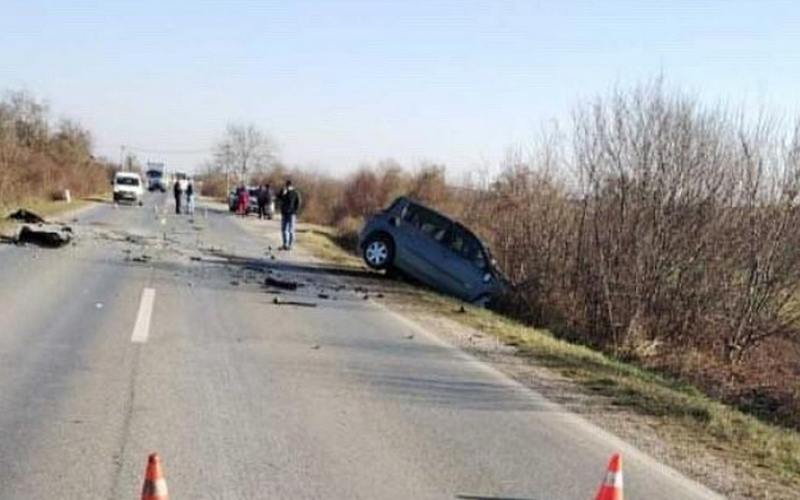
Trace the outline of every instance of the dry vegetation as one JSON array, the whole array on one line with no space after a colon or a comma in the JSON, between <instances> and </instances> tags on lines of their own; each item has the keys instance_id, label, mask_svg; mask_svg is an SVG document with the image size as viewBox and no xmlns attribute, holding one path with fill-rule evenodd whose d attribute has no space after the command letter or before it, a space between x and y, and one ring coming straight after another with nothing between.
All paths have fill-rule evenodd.
<instances>
[{"instance_id":1,"label":"dry vegetation","mask_svg":"<svg viewBox=\"0 0 800 500\"><path fill-rule=\"evenodd\" d=\"M772 422L800 429L800 326L796 296L800 279L800 130L763 117L754 120L705 107L693 98L655 83L627 92L618 92L578 108L569 134L555 131L528 156L511 155L503 166L502 173L490 182L457 188L446 184L444 167L426 164L412 173L391 160L362 168L345 180L276 166L250 180L279 186L288 175L305 197L304 220L336 227L336 240L351 251L364 217L387 205L396 195L407 194L462 219L488 241L501 268L516 286L503 307L507 314L528 324L547 327L560 337L598 348L616 358L630 361L694 384L710 396ZM208 186L221 177L213 170L207 174Z\"/></svg>"},{"instance_id":2,"label":"dry vegetation","mask_svg":"<svg viewBox=\"0 0 800 500\"><path fill-rule=\"evenodd\" d=\"M70 190L73 196L86 196L107 190L110 177L108 164L92 157L92 141L90 133L74 121L62 120L55 124L51 123L46 105L21 92L11 92L0 103L0 209L8 208L16 204L59 198L65 190Z\"/></svg>"}]
</instances>

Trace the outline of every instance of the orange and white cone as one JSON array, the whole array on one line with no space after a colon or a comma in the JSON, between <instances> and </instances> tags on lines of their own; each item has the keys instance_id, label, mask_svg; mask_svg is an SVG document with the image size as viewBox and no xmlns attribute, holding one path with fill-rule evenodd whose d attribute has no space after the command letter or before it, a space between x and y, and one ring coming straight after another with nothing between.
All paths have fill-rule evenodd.
<instances>
[{"instance_id":1,"label":"orange and white cone","mask_svg":"<svg viewBox=\"0 0 800 500\"><path fill-rule=\"evenodd\" d=\"M596 500L623 500L623 486L622 463L622 457L618 454L614 454L610 461L603 481L596 497Z\"/></svg>"},{"instance_id":2,"label":"orange and white cone","mask_svg":"<svg viewBox=\"0 0 800 500\"><path fill-rule=\"evenodd\" d=\"M167 486L161 470L160 459L158 455L154 453L149 456L141 500L169 500Z\"/></svg>"}]
</instances>

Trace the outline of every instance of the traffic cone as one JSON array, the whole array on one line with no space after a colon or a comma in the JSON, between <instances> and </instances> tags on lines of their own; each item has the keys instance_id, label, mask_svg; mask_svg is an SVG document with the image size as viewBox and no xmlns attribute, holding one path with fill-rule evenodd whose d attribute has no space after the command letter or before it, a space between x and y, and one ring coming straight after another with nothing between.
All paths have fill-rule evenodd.
<instances>
[{"instance_id":1,"label":"traffic cone","mask_svg":"<svg viewBox=\"0 0 800 500\"><path fill-rule=\"evenodd\" d=\"M142 500L169 500L168 492L166 482L163 476L161 469L160 459L158 455L154 453L149 456L142 493Z\"/></svg>"},{"instance_id":2,"label":"traffic cone","mask_svg":"<svg viewBox=\"0 0 800 500\"><path fill-rule=\"evenodd\" d=\"M623 486L622 463L622 457L618 454L614 454L609 463L606 474L596 497L596 500L623 500Z\"/></svg>"}]
</instances>

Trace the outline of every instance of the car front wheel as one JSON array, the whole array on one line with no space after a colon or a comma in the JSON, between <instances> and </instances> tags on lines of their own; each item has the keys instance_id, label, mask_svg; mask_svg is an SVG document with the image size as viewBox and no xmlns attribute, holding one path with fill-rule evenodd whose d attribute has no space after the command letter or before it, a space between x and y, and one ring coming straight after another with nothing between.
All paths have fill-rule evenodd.
<instances>
[{"instance_id":1,"label":"car front wheel","mask_svg":"<svg viewBox=\"0 0 800 500\"><path fill-rule=\"evenodd\" d=\"M384 236L378 235L370 238L364 246L363 255L364 260L369 267L373 269L380 270L386 269L391 266L394 258L394 246L390 239Z\"/></svg>"}]
</instances>

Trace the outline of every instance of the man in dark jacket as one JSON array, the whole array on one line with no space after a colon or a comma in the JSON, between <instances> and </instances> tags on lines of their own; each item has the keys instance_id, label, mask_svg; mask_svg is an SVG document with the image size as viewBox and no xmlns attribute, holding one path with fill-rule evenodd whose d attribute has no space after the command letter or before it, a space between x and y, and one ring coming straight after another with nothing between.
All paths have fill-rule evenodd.
<instances>
[{"instance_id":1,"label":"man in dark jacket","mask_svg":"<svg viewBox=\"0 0 800 500\"><path fill-rule=\"evenodd\" d=\"M301 201L299 192L293 186L291 180L287 180L284 189L278 194L278 201L280 205L281 215L281 224L283 245L282 250L290 250L294 242L295 236L295 227L297 214L300 208Z\"/></svg>"},{"instance_id":2,"label":"man in dark jacket","mask_svg":"<svg viewBox=\"0 0 800 500\"><path fill-rule=\"evenodd\" d=\"M261 186L257 195L259 215L259 219L267 218L268 219L272 219L272 210L273 196L269 183Z\"/></svg>"},{"instance_id":3,"label":"man in dark jacket","mask_svg":"<svg viewBox=\"0 0 800 500\"><path fill-rule=\"evenodd\" d=\"M174 182L173 192L175 200L176 214L181 214L181 200L183 195L183 191L180 182L177 178Z\"/></svg>"}]
</instances>

